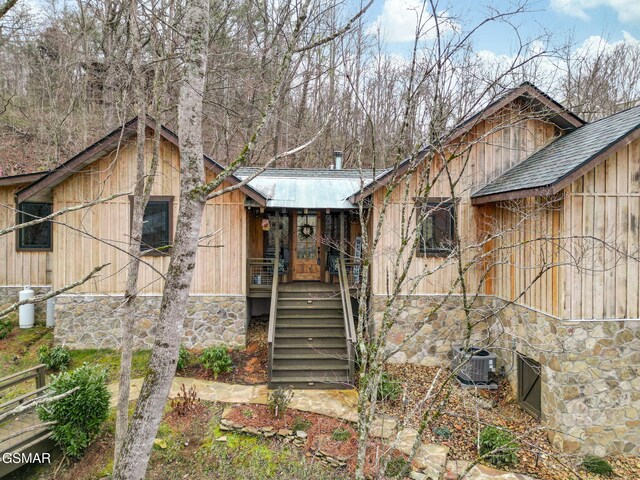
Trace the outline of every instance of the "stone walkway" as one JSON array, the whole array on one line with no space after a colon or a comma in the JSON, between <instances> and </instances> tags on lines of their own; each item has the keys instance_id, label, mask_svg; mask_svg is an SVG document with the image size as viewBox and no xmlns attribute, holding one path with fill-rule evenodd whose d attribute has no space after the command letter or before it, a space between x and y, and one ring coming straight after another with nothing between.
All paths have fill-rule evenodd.
<instances>
[{"instance_id":1,"label":"stone walkway","mask_svg":"<svg viewBox=\"0 0 640 480\"><path fill-rule=\"evenodd\" d=\"M357 422L357 390L296 390L289 406L294 409L319 414L355 423ZM175 397L184 383L187 389L194 385L200 399L213 402L232 403L267 404L268 390L266 385L240 385L182 377L175 377L169 396ZM414 470L410 477L415 480L434 480L456 478L465 471L470 463L462 460L447 460L448 447L436 444L428 444L422 443L419 447L413 463ZM372 435L384 440L405 454L409 455L418 433L415 429L407 428L398 432L398 424L395 418L388 416L380 416L372 423ZM532 477L498 470L482 465L475 465L464 478L468 480L536 480ZM134 379L131 383L130 400L138 399L143 379ZM111 405L115 406L117 402L118 384L112 384L108 387L112 394Z\"/></svg>"}]
</instances>

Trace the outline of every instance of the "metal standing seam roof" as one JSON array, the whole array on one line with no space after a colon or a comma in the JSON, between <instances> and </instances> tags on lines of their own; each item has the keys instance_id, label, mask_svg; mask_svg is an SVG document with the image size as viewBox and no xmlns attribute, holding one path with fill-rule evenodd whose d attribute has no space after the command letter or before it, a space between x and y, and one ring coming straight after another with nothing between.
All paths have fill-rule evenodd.
<instances>
[{"instance_id":1,"label":"metal standing seam roof","mask_svg":"<svg viewBox=\"0 0 640 480\"><path fill-rule=\"evenodd\" d=\"M249 185L267 198L267 207L278 208L335 209L350 209L357 208L357 204L350 202L348 197L361 188L361 184L367 184L373 177L373 170L351 170L343 169L339 170L323 169L268 169L250 181ZM244 179L256 172L257 168L241 168L234 173L239 179Z\"/></svg>"},{"instance_id":2,"label":"metal standing seam roof","mask_svg":"<svg viewBox=\"0 0 640 480\"><path fill-rule=\"evenodd\" d=\"M555 140L504 173L494 181L486 185L472 195L473 198L515 191L549 187L555 184L640 127L640 106L634 107L581 127Z\"/></svg>"}]
</instances>

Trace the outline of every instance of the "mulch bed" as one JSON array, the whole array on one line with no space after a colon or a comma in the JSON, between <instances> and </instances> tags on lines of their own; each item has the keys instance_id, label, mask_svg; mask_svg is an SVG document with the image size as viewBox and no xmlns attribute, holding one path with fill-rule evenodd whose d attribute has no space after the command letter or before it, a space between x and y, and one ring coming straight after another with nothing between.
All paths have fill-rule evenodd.
<instances>
[{"instance_id":1,"label":"mulch bed","mask_svg":"<svg viewBox=\"0 0 640 480\"><path fill-rule=\"evenodd\" d=\"M247 347L242 350L233 350L229 352L233 362L234 368L231 372L222 374L215 378L213 373L198 364L191 365L176 374L179 376L195 378L206 380L213 380L221 382L248 385L263 384L267 382L268 348L267 337L268 317L261 316L252 318L247 331ZM193 350L194 358L201 353Z\"/></svg>"},{"instance_id":2,"label":"mulch bed","mask_svg":"<svg viewBox=\"0 0 640 480\"><path fill-rule=\"evenodd\" d=\"M476 441L479 428L489 424L507 428L513 432L522 446L518 454L519 463L510 470L546 480L565 480L576 476L571 470L580 461L576 457L561 455L554 451L547 437L547 432L540 422L520 407L510 386L506 381L501 382L498 391L478 391L479 402L471 388L466 390L459 387L455 380L444 388L443 395L438 396L445 401L442 416L433 420L423 435L423 441L449 446L449 458L453 459L474 460L477 455ZM418 416L411 416L412 409L427 393L439 368L408 364L402 365L387 365L386 370L401 381L404 387L404 397L395 401L380 403L379 408L382 413L406 419L410 426L417 428L419 421ZM637 458L625 457L608 458L621 478L640 478L640 462ZM449 429L450 437L444 438L433 432L437 427ZM602 478L579 471L580 478L589 479ZM488 404L494 402L495 408L486 408L478 407L478 403ZM444 383L440 380L437 384L438 389Z\"/></svg>"},{"instance_id":3,"label":"mulch bed","mask_svg":"<svg viewBox=\"0 0 640 480\"><path fill-rule=\"evenodd\" d=\"M295 426L307 422L310 426L305 430L307 434L307 442L303 448L307 457L313 459L314 453L319 450L331 457L343 459L347 464L347 469L351 472L355 471L358 444L357 439L357 432L352 424L346 421L325 416L292 409L287 409L282 418L274 418L267 405L233 405L227 418L235 423L258 428L269 426L279 429L295 430ZM389 448L377 442L371 442L368 448L371 453L367 455L366 473L371 474L377 469L376 460L384 453L389 453ZM335 440L332 434L338 429L349 431L350 437L343 441ZM393 457L404 457L399 451L390 452Z\"/></svg>"}]
</instances>

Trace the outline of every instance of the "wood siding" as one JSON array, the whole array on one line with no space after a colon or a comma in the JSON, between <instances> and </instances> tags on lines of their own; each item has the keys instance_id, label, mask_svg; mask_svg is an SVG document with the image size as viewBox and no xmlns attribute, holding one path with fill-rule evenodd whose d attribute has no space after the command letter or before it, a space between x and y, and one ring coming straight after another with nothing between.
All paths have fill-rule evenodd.
<instances>
[{"instance_id":1,"label":"wood siding","mask_svg":"<svg viewBox=\"0 0 640 480\"><path fill-rule=\"evenodd\" d=\"M51 258L51 252L16 252L16 234L12 232L5 235L0 236L0 286L47 285L52 281L49 269ZM16 206L14 198L15 193L26 185L0 187L0 228L16 225Z\"/></svg>"},{"instance_id":2,"label":"wood siding","mask_svg":"<svg viewBox=\"0 0 640 480\"><path fill-rule=\"evenodd\" d=\"M547 143L559 133L556 126L535 118L517 122L517 112L506 110L493 119L479 124L454 147L467 152L450 163L453 178L460 178L455 194L460 200L456 207L458 229L463 248L468 249L478 238L484 221L478 214L483 209L470 205L470 195L484 184L494 179L507 170ZM386 216L382 226L378 252L372 268L372 290L374 294L386 294L387 277L392 275L394 261L402 240L399 231L403 215L408 215L415 203L417 184L415 175L407 192L401 185L392 193ZM448 293L457 275L457 265L435 256L414 259L409 270L409 278L416 279L428 272L432 272L419 281L413 293L426 294ZM441 178L434 183L429 196L447 198L452 197L448 182ZM383 187L374 194L373 234L376 232L378 215L387 190ZM477 283L481 273L478 269L472 269L466 279ZM477 251L467 250L465 260L477 255ZM409 294L410 280L402 291Z\"/></svg>"},{"instance_id":3,"label":"wood siding","mask_svg":"<svg viewBox=\"0 0 640 480\"><path fill-rule=\"evenodd\" d=\"M54 251L53 272L54 284L57 288L83 277L95 266L110 263L99 277L76 289L77 292L104 293L120 293L124 291L127 273L130 220L130 198L124 196L88 209L64 215L65 226L57 226L54 232ZM205 210L201 232L202 239L198 250L196 267L191 293L224 294L241 294L245 293L246 219L243 192L235 191L207 203ZM135 177L135 143L128 143L119 150L95 162L54 188L54 210L79 204L90 200L132 190ZM174 228L177 219L179 190L179 155L177 147L163 140L162 157L151 195L174 196ZM162 278L154 270L164 273L168 268L169 256L142 256L139 284L142 293L161 293L163 285ZM151 143L146 156L151 157ZM207 172L210 180L213 174Z\"/></svg>"}]
</instances>

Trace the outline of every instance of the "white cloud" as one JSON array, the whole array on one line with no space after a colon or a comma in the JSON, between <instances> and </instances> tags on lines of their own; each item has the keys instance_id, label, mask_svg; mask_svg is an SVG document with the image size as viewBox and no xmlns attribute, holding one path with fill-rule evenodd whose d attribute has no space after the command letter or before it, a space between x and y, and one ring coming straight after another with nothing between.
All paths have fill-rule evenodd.
<instances>
[{"instance_id":1,"label":"white cloud","mask_svg":"<svg viewBox=\"0 0 640 480\"><path fill-rule=\"evenodd\" d=\"M640 1L636 0L550 0L550 5L553 10L585 20L590 20L588 10L600 7L609 7L616 11L620 22L627 23L634 23L640 21Z\"/></svg>"},{"instance_id":2,"label":"white cloud","mask_svg":"<svg viewBox=\"0 0 640 480\"><path fill-rule=\"evenodd\" d=\"M421 38L435 38L436 34L434 18L430 14L423 1L419 0L384 0L382 12L372 24L367 29L367 34L381 35L384 40L393 43L409 42L414 41L419 19L421 19ZM440 13L440 26L441 32L448 32L456 29L456 24L444 13Z\"/></svg>"}]
</instances>

